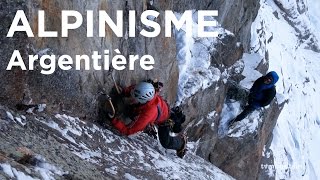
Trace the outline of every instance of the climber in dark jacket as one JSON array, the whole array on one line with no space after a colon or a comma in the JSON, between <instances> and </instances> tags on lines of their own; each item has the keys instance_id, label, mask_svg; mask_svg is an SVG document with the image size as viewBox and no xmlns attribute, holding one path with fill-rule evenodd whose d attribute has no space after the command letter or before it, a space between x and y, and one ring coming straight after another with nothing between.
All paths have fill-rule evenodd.
<instances>
[{"instance_id":1,"label":"climber in dark jacket","mask_svg":"<svg viewBox=\"0 0 320 180\"><path fill-rule=\"evenodd\" d=\"M250 90L250 93L248 99L248 104L244 109L235 119L231 120L228 124L230 126L235 122L243 120L244 118L255 110L262 107L269 105L275 96L276 95L276 91L275 84L278 80L279 78L276 72L272 71L266 75L261 77L256 80Z\"/></svg>"}]
</instances>

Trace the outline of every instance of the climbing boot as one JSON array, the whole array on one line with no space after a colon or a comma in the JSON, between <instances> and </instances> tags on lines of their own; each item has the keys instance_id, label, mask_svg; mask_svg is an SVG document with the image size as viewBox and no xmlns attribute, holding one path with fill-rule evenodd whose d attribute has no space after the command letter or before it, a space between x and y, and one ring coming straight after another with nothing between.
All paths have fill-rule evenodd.
<instances>
[{"instance_id":1,"label":"climbing boot","mask_svg":"<svg viewBox=\"0 0 320 180\"><path fill-rule=\"evenodd\" d=\"M227 123L228 128L233 128L234 124L236 121L235 122L236 119L235 118L233 119L228 122Z\"/></svg>"},{"instance_id":2,"label":"climbing boot","mask_svg":"<svg viewBox=\"0 0 320 180\"><path fill-rule=\"evenodd\" d=\"M183 144L181 149L177 150L177 153L176 153L178 157L183 158L185 156L187 149L186 150L187 140L187 136L185 134L181 134L179 135L183 140Z\"/></svg>"}]
</instances>

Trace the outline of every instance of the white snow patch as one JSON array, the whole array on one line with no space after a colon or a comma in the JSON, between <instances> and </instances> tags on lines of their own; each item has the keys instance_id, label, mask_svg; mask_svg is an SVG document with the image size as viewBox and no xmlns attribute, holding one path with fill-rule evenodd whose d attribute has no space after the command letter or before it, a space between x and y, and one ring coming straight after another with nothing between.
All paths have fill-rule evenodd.
<instances>
[{"instance_id":1,"label":"white snow patch","mask_svg":"<svg viewBox=\"0 0 320 180\"><path fill-rule=\"evenodd\" d=\"M91 150L87 149L89 150L82 150L81 152L73 151L73 153L82 159L87 160L87 161L95 164L99 164L101 157L102 159L102 155L101 151L97 151Z\"/></svg>"},{"instance_id":2,"label":"white snow patch","mask_svg":"<svg viewBox=\"0 0 320 180\"><path fill-rule=\"evenodd\" d=\"M40 156L35 157L40 160L42 160L41 161L37 167L36 166L35 171L39 172L43 179L46 180L55 180L54 175L62 176L63 174L67 174L55 166L50 164L46 162L44 158Z\"/></svg>"},{"instance_id":3,"label":"white snow patch","mask_svg":"<svg viewBox=\"0 0 320 180\"><path fill-rule=\"evenodd\" d=\"M11 178L13 178L19 180L38 180L38 178L32 178L31 176L24 174L26 173L21 172L14 168L9 164L0 164L1 167L3 172L9 176Z\"/></svg>"},{"instance_id":4,"label":"white snow patch","mask_svg":"<svg viewBox=\"0 0 320 180\"><path fill-rule=\"evenodd\" d=\"M218 133L219 137L223 137L227 135L230 137L233 137L240 138L248 134L256 132L258 126L260 121L261 121L260 116L260 111L256 110L247 117L241 121L239 122L235 122L233 126L233 128L228 128L228 122L234 119L242 110L240 107L240 102L236 101L234 102L229 102L224 104L221 114L221 118L220 123L218 130Z\"/></svg>"},{"instance_id":5,"label":"white snow patch","mask_svg":"<svg viewBox=\"0 0 320 180\"><path fill-rule=\"evenodd\" d=\"M256 53L249 54L245 53L244 53L243 57L244 65L244 69L242 73L245 77L240 83L241 86L245 88L250 89L252 86L255 80L256 80L263 75L259 72L255 70L259 64L263 59L264 58L260 55Z\"/></svg>"},{"instance_id":6,"label":"white snow patch","mask_svg":"<svg viewBox=\"0 0 320 180\"><path fill-rule=\"evenodd\" d=\"M33 114L33 110L36 108L34 107L30 108L29 108L26 112L30 114Z\"/></svg>"},{"instance_id":7,"label":"white snow patch","mask_svg":"<svg viewBox=\"0 0 320 180\"><path fill-rule=\"evenodd\" d=\"M221 114L221 118L219 127L218 132L219 137L222 137L226 135L228 131L228 128L227 123L233 119L235 118L239 111L240 107L240 103L239 102L235 102L233 103L225 103L222 110Z\"/></svg>"},{"instance_id":8,"label":"white snow patch","mask_svg":"<svg viewBox=\"0 0 320 180\"><path fill-rule=\"evenodd\" d=\"M36 111L40 112L43 112L46 107L46 104L39 104L38 106L38 110Z\"/></svg>"},{"instance_id":9,"label":"white snow patch","mask_svg":"<svg viewBox=\"0 0 320 180\"><path fill-rule=\"evenodd\" d=\"M7 164L0 164L1 167L3 172L9 176L9 177L13 178L14 176L13 172L12 171L11 165Z\"/></svg>"},{"instance_id":10,"label":"white snow patch","mask_svg":"<svg viewBox=\"0 0 320 180\"><path fill-rule=\"evenodd\" d=\"M283 95L285 94L281 94L277 93L276 96L276 97L278 104L281 104L288 100L288 98L287 94Z\"/></svg>"},{"instance_id":11,"label":"white snow patch","mask_svg":"<svg viewBox=\"0 0 320 180\"><path fill-rule=\"evenodd\" d=\"M7 117L13 121L14 119L13 115L9 112L7 111L6 110Z\"/></svg>"},{"instance_id":12,"label":"white snow patch","mask_svg":"<svg viewBox=\"0 0 320 180\"><path fill-rule=\"evenodd\" d=\"M117 171L118 167L116 166L112 166L114 167L106 168L105 167L105 171L108 173L115 175L117 175Z\"/></svg>"},{"instance_id":13,"label":"white snow patch","mask_svg":"<svg viewBox=\"0 0 320 180\"><path fill-rule=\"evenodd\" d=\"M15 117L15 119L20 125L25 126L27 124L24 122L23 121L21 118L17 117Z\"/></svg>"},{"instance_id":14,"label":"white snow patch","mask_svg":"<svg viewBox=\"0 0 320 180\"><path fill-rule=\"evenodd\" d=\"M211 120L215 117L217 116L217 115L216 111L213 111L209 113L206 118L210 121ZM215 127L213 126L215 125L213 121L211 123L211 127Z\"/></svg>"},{"instance_id":15,"label":"white snow patch","mask_svg":"<svg viewBox=\"0 0 320 180\"><path fill-rule=\"evenodd\" d=\"M235 122L234 127L233 129L229 129L228 134L229 132L229 137L235 137L239 138L244 136L250 133L250 134L256 132L259 122L259 111L256 110L247 117L241 121L239 122Z\"/></svg>"},{"instance_id":16,"label":"white snow patch","mask_svg":"<svg viewBox=\"0 0 320 180\"><path fill-rule=\"evenodd\" d=\"M218 38L200 38L196 36L198 27L197 20L197 12L194 12L193 17L193 37L187 37L185 31L185 24L181 31L175 31L177 46L177 57L179 68L179 81L178 90L177 105L181 104L185 99L193 95L199 91L199 90L203 90L211 86L215 82L219 80L221 76L220 70L212 66L210 61L211 53L215 51L214 45L218 43ZM224 36L233 34L219 26L217 27L211 27L206 30L210 31L214 31L219 33L219 37L223 38ZM213 17L206 17L210 20L216 21ZM180 18L181 14L176 13L176 17Z\"/></svg>"},{"instance_id":17,"label":"white snow patch","mask_svg":"<svg viewBox=\"0 0 320 180\"><path fill-rule=\"evenodd\" d=\"M201 123L202 125L202 123L204 119L203 118L199 120L194 126L199 126Z\"/></svg>"},{"instance_id":18,"label":"white snow patch","mask_svg":"<svg viewBox=\"0 0 320 180\"><path fill-rule=\"evenodd\" d=\"M24 120L26 120L26 117L24 115L20 115L20 117Z\"/></svg>"},{"instance_id":19,"label":"white snow patch","mask_svg":"<svg viewBox=\"0 0 320 180\"><path fill-rule=\"evenodd\" d=\"M216 111L214 111L210 112L207 116L207 119L211 119L215 117L216 115L217 117Z\"/></svg>"},{"instance_id":20,"label":"white snow patch","mask_svg":"<svg viewBox=\"0 0 320 180\"><path fill-rule=\"evenodd\" d=\"M137 178L132 175L128 173L124 173L126 174L124 175L126 179L131 180L138 180L138 178Z\"/></svg>"},{"instance_id":21,"label":"white snow patch","mask_svg":"<svg viewBox=\"0 0 320 180\"><path fill-rule=\"evenodd\" d=\"M19 180L38 180L38 178L34 178L30 176L25 174L25 173L19 171L14 168L12 168L12 170L14 174L16 179Z\"/></svg>"},{"instance_id":22,"label":"white snow patch","mask_svg":"<svg viewBox=\"0 0 320 180\"><path fill-rule=\"evenodd\" d=\"M76 142L73 137L69 136L68 134L69 130L68 129L64 129L60 127L59 126L57 123L51 120L49 122L45 122L41 121L42 122L48 126L54 129L55 129L60 132L62 136L71 142L76 144Z\"/></svg>"},{"instance_id":23,"label":"white snow patch","mask_svg":"<svg viewBox=\"0 0 320 180\"><path fill-rule=\"evenodd\" d=\"M80 124L77 124L81 122L79 118L75 118L68 116L64 114L65 115L56 114L58 115L55 115L56 118L62 120L66 126L66 130L78 136L81 136L82 134L82 128L78 125Z\"/></svg>"}]
</instances>

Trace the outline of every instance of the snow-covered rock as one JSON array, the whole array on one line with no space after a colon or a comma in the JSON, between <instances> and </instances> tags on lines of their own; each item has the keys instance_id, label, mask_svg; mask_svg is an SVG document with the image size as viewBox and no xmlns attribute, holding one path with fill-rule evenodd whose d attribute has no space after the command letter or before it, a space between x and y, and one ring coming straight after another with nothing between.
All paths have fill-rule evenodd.
<instances>
[{"instance_id":1,"label":"snow-covered rock","mask_svg":"<svg viewBox=\"0 0 320 180\"><path fill-rule=\"evenodd\" d=\"M142 133L128 137L121 136L116 133L93 124L64 114L59 114L52 116L43 114L40 116L27 114L28 121L26 126L22 127L12 122L10 131L0 131L0 138L1 149L0 158L0 176L24 180L25 179L60 179L64 177L84 179L151 179L226 179L234 179L218 168L196 155L194 151L188 151L187 155L182 160L175 155L175 151L166 150L160 145L158 141ZM193 147L192 143L187 146Z\"/></svg>"},{"instance_id":2,"label":"snow-covered rock","mask_svg":"<svg viewBox=\"0 0 320 180\"><path fill-rule=\"evenodd\" d=\"M258 15L252 27L252 50L262 55L268 57L269 70L276 70L280 76L280 80L277 84L277 91L282 94L283 99L287 101L280 115L275 129L273 133L273 138L270 149L267 146L266 151L274 155L269 158L273 159L270 164L263 164L261 167L264 171L269 172L270 178L281 179L320 179L319 168L320 168L319 153L319 143L320 139L319 130L319 103L320 97L318 92L319 86L318 82L320 65L319 40L320 38L318 29L320 16L319 11L320 4L318 0L301 1L287 0L289 1L277 0L269 0L265 1L260 1L261 7Z\"/></svg>"}]
</instances>

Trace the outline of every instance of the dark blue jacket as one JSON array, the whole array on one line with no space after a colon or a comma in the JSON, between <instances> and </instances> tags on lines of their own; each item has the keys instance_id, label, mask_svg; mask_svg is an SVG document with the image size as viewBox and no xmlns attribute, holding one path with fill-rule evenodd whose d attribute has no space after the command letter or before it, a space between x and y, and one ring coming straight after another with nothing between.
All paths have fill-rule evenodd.
<instances>
[{"instance_id":1,"label":"dark blue jacket","mask_svg":"<svg viewBox=\"0 0 320 180\"><path fill-rule=\"evenodd\" d=\"M275 83L278 81L279 77L276 72L272 71L266 75L259 78L255 81L250 91L248 103L255 108L263 107L269 105L275 96L276 94ZM272 82L269 84L265 84L264 81L266 77L270 77L272 78Z\"/></svg>"}]
</instances>

